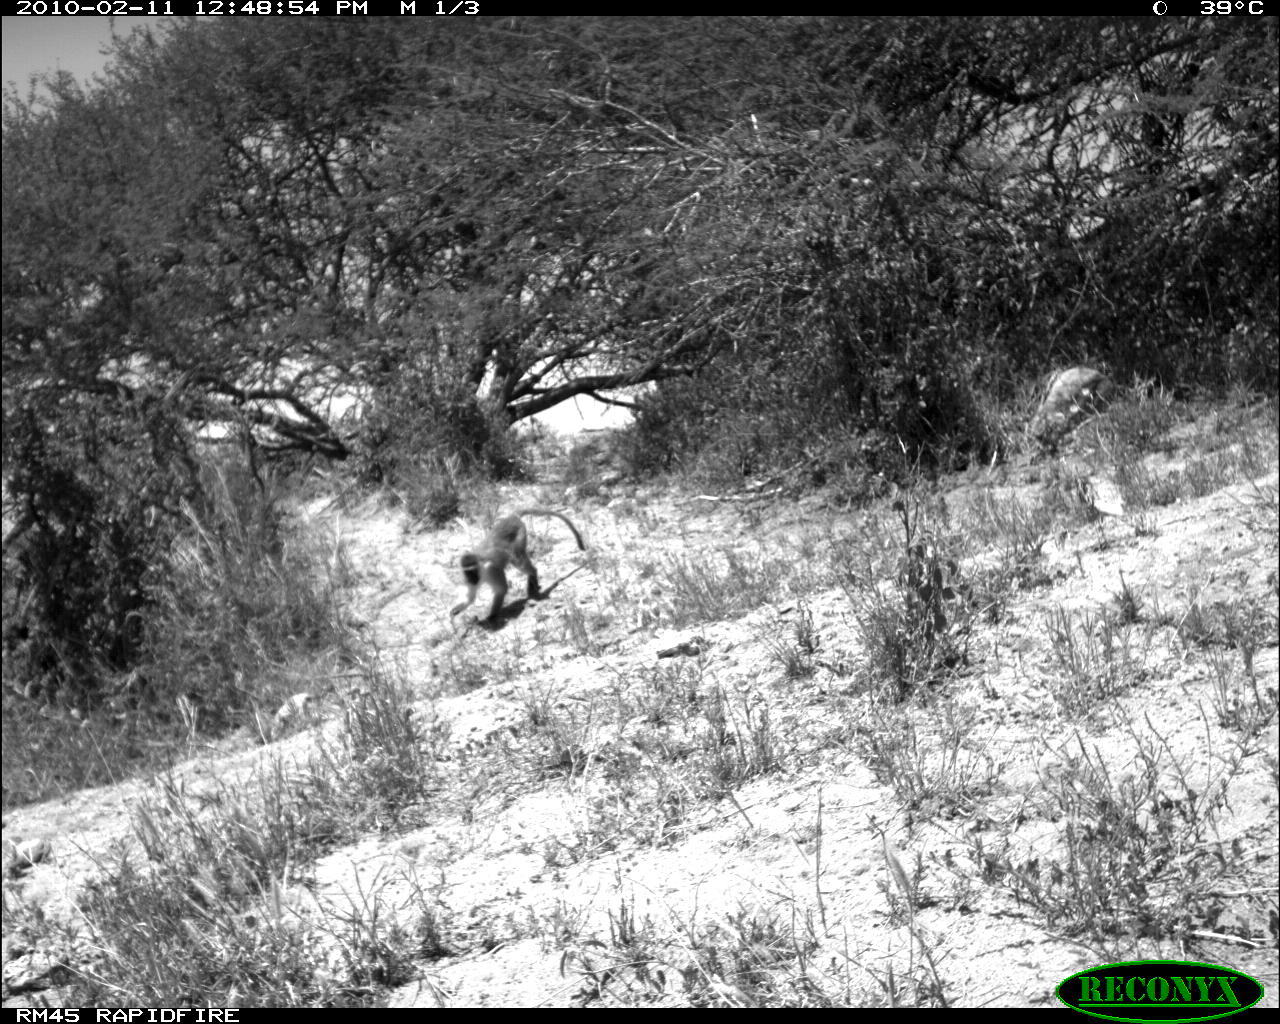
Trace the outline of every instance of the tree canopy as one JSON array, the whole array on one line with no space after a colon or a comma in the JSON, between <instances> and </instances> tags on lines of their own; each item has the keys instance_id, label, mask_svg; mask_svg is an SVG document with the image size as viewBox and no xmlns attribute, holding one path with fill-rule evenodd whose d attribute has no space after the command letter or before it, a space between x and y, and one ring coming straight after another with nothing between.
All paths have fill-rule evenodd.
<instances>
[{"instance_id":1,"label":"tree canopy","mask_svg":"<svg viewBox=\"0 0 1280 1024\"><path fill-rule=\"evenodd\" d=\"M369 409L411 389L443 424L476 409L502 426L578 395L692 374L726 350L835 368L842 398L858 409L915 376L959 348L988 379L1056 354L1160 373L1221 366L1202 343L1274 312L1276 235L1276 20L1070 19L633 18L387 19L175 23L116 41L108 70L90 87L55 78L42 98L5 97L4 362L18 389L130 394L141 386L166 396L186 420L243 424L271 443L343 457L357 439L327 405L337 392L361 396Z\"/></svg>"}]
</instances>

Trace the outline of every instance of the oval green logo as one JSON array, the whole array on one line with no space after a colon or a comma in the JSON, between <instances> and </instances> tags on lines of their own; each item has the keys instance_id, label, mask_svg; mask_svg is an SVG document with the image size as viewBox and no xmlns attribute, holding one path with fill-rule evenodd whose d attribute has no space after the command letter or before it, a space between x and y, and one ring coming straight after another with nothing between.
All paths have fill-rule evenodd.
<instances>
[{"instance_id":1,"label":"oval green logo","mask_svg":"<svg viewBox=\"0 0 1280 1024\"><path fill-rule=\"evenodd\" d=\"M1142 960L1101 965L1072 975L1059 984L1055 994L1066 1005L1088 1015L1111 1021L1205 1021L1225 1017L1249 1008L1263 996L1263 986L1251 977L1227 967L1199 962L1168 960Z\"/></svg>"}]
</instances>

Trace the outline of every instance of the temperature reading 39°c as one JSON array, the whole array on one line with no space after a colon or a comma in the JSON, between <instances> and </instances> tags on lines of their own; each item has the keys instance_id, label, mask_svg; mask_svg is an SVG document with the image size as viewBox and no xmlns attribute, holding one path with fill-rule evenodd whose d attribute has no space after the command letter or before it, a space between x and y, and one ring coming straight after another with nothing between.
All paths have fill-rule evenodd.
<instances>
[{"instance_id":1,"label":"temperature reading 39\u00b0c","mask_svg":"<svg viewBox=\"0 0 1280 1024\"><path fill-rule=\"evenodd\" d=\"M1227 15L1233 13L1247 13L1251 15L1264 15L1264 5L1263 0L1200 0L1200 11L1202 15Z\"/></svg>"}]
</instances>

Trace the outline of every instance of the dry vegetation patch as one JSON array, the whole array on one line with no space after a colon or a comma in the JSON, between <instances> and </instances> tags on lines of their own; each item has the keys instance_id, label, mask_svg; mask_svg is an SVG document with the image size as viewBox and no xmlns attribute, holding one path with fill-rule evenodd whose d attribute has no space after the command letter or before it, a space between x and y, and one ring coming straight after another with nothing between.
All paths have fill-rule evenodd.
<instances>
[{"instance_id":1,"label":"dry vegetation patch","mask_svg":"<svg viewBox=\"0 0 1280 1024\"><path fill-rule=\"evenodd\" d=\"M6 926L31 976L38 955L65 997L138 1003L781 1006L1046 1004L1058 979L1094 962L1164 956L1220 961L1276 985L1277 470L1273 409L1223 413L1192 423L1121 401L1052 462L910 489L857 513L745 501L675 503L651 494L577 511L592 549L583 556L555 531L536 530L532 542L544 581L564 583L493 630L448 621L451 563L476 526L424 533L372 508L334 520L357 582L349 592L373 657L321 702L326 721L269 747L267 758L166 775L121 805L116 788L76 796L74 816L37 804L10 815L5 839L52 833L55 857L5 881ZM1090 479L1117 480L1125 510L1100 514Z\"/></svg>"}]
</instances>

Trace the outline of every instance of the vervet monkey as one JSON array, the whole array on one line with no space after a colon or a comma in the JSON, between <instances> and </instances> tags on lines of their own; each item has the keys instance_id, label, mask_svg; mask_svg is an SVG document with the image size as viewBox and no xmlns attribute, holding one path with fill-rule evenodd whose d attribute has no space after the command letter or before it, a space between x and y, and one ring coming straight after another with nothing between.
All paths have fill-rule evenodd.
<instances>
[{"instance_id":1,"label":"vervet monkey","mask_svg":"<svg viewBox=\"0 0 1280 1024\"><path fill-rule=\"evenodd\" d=\"M466 600L455 606L450 613L451 618L466 609L474 602L479 585L483 581L492 589L493 599L487 618L492 620L499 614L508 590L505 568L510 564L526 575L528 598L537 600L541 595L536 569L527 554L527 529L519 516L540 515L558 517L569 527L580 549L585 550L585 545L579 532L572 522L561 513L541 508L530 508L502 518L495 523L480 546L461 555L460 563L467 588Z\"/></svg>"}]
</instances>

